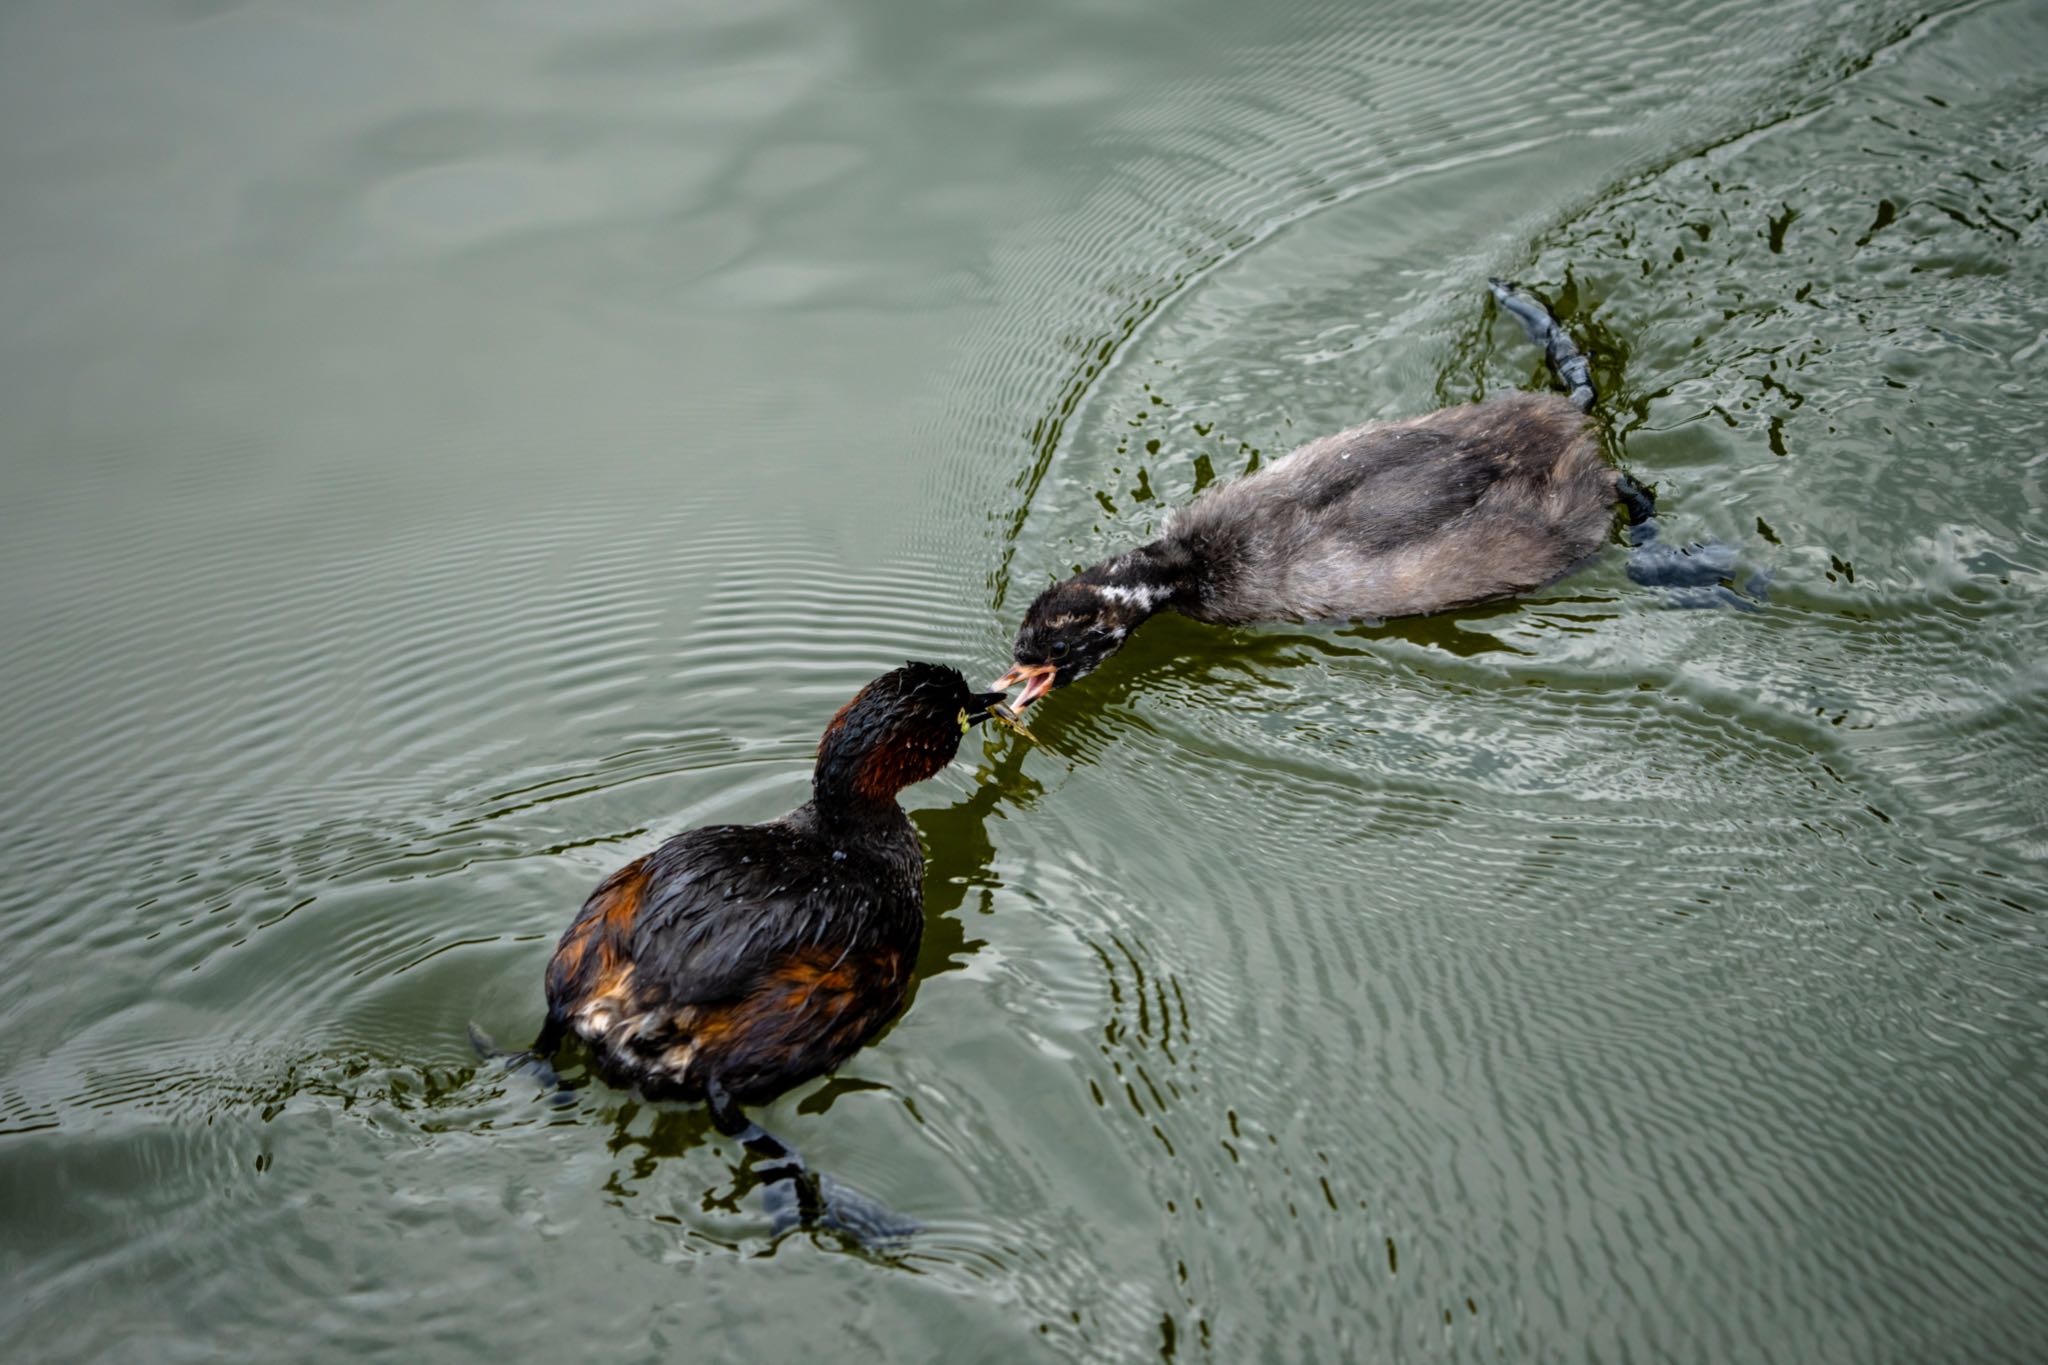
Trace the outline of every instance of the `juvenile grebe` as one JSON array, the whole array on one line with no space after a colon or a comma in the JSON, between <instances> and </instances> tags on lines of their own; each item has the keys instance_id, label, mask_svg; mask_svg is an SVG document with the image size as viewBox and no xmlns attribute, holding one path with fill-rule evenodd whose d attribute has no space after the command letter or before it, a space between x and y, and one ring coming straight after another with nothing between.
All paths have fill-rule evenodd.
<instances>
[{"instance_id":1,"label":"juvenile grebe","mask_svg":"<svg viewBox=\"0 0 2048 1365\"><path fill-rule=\"evenodd\" d=\"M1731 556L1657 546L1650 495L1605 461L1585 412L1596 399L1586 359L1544 308L1513 285L1490 281L1502 307L1521 321L1571 395L1516 393L1403 420L1373 422L1310 442L1253 474L1213 489L1171 514L1159 538L1094 565L1043 592L1029 608L1014 640L1012 668L991 686L1006 690L1023 683L1014 711L1099 666L1150 616L1169 610L1210 623L1378 619L1437 612L1513 596L1552 582L1595 555L1609 537L1617 501L1625 504L1632 527L1631 577L1686 589L1720 582Z\"/></svg>"},{"instance_id":2,"label":"juvenile grebe","mask_svg":"<svg viewBox=\"0 0 2048 1365\"><path fill-rule=\"evenodd\" d=\"M954 758L963 735L1002 694L975 694L956 669L912 662L867 684L831 721L820 740L810 802L766 824L709 826L682 833L604 879L560 938L546 972L547 1018L531 1053L547 1059L572 1032L592 1045L600 1072L653 1098L704 1099L718 1128L779 1163L766 1178L793 1181L806 1218L818 1212L821 1196L794 1151L747 1121L738 1106L764 1101L839 1066L895 1015L903 1004L922 937L924 860L917 834L895 798L900 789L933 776Z\"/></svg>"}]
</instances>

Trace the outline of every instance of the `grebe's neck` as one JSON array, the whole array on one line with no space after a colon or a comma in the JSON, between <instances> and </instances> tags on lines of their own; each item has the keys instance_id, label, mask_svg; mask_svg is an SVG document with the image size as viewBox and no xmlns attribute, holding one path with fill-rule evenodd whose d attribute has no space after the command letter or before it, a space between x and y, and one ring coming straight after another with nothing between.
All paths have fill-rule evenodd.
<instances>
[{"instance_id":1,"label":"grebe's neck","mask_svg":"<svg viewBox=\"0 0 2048 1365\"><path fill-rule=\"evenodd\" d=\"M850 707L835 719L822 737L813 774L813 805L822 813L842 820L895 822L903 819L896 795L905 788L932 776L953 758L960 734L921 723L901 723L886 713Z\"/></svg>"},{"instance_id":2,"label":"grebe's neck","mask_svg":"<svg viewBox=\"0 0 2048 1365\"><path fill-rule=\"evenodd\" d=\"M813 805L822 812L858 819L898 809L896 794L904 785L885 747L860 748L850 744L834 745L829 737L820 753L812 781Z\"/></svg>"},{"instance_id":3,"label":"grebe's neck","mask_svg":"<svg viewBox=\"0 0 2048 1365\"><path fill-rule=\"evenodd\" d=\"M802 810L808 817L808 823L824 837L853 844L868 844L883 836L891 836L913 829L903 808L893 798L873 799L853 793L816 789L813 798Z\"/></svg>"}]
</instances>

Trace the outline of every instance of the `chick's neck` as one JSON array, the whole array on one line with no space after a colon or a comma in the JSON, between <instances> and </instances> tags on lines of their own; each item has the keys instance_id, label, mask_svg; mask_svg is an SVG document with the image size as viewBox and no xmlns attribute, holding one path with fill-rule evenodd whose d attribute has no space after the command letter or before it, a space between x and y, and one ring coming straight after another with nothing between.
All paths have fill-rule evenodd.
<instances>
[{"instance_id":1,"label":"chick's neck","mask_svg":"<svg viewBox=\"0 0 2048 1365\"><path fill-rule=\"evenodd\" d=\"M1195 557L1185 545L1162 538L1105 560L1082 572L1077 582L1092 588L1101 596L1118 604L1120 615L1140 621L1160 612L1184 605L1199 596L1200 578Z\"/></svg>"}]
</instances>

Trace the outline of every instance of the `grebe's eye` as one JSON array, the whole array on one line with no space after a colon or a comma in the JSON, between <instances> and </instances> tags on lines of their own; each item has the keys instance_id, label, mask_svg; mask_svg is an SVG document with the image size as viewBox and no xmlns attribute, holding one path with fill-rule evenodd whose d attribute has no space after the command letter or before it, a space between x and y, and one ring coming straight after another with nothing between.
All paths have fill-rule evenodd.
<instances>
[{"instance_id":1,"label":"grebe's eye","mask_svg":"<svg viewBox=\"0 0 2048 1365\"><path fill-rule=\"evenodd\" d=\"M957 722L961 733L964 735L969 731L969 718L966 709L963 708L958 711L957 718Z\"/></svg>"}]
</instances>

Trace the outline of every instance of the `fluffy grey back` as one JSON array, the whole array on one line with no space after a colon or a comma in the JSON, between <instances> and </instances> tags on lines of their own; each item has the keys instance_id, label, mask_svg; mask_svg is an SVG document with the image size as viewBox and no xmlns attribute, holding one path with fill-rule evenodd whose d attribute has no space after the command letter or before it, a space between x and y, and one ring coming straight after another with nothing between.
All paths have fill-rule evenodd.
<instances>
[{"instance_id":1,"label":"fluffy grey back","mask_svg":"<svg viewBox=\"0 0 2048 1365\"><path fill-rule=\"evenodd\" d=\"M1191 553L1205 568L1202 604L1181 610L1210 621L1384 618L1444 610L1528 591L1562 575L1599 550L1612 523L1617 476L1602 458L1585 416L1561 395L1517 393L1408 420L1370 423L1310 442L1254 474L1210 491L1170 517L1162 541Z\"/></svg>"}]
</instances>

